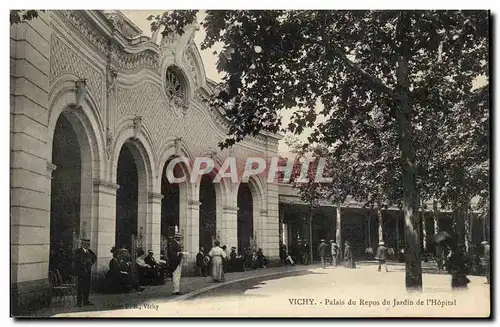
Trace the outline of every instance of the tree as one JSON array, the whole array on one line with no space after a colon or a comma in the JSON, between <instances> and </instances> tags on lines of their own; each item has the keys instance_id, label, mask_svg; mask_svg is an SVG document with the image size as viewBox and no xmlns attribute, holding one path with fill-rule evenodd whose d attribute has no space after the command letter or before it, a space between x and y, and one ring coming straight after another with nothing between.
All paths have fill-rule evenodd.
<instances>
[{"instance_id":1,"label":"tree","mask_svg":"<svg viewBox=\"0 0 500 327\"><path fill-rule=\"evenodd\" d=\"M458 104L447 115L441 118L443 122L439 125L439 133L435 134L436 144L431 147L435 152L433 157L428 159L431 167L427 170L432 177L427 180L428 184L426 188L427 196L439 199L442 204L456 212L455 231L457 243L464 243L469 248L471 243L470 212L470 203L472 198L477 197L481 198L480 205L484 214L489 206L488 202L489 194L489 103L488 88L487 84L472 91L469 98Z\"/></svg>"},{"instance_id":2,"label":"tree","mask_svg":"<svg viewBox=\"0 0 500 327\"><path fill-rule=\"evenodd\" d=\"M406 288L420 290L422 285L419 237L416 227L420 223L417 200L416 155L414 144L414 122L419 112L431 111L444 112L450 110L470 95L473 80L485 70L481 64L488 61L488 11L246 11L208 11L202 24L207 34L201 48L208 48L219 42L225 46L219 55L218 70L224 74L220 87L214 94L210 102L214 106L226 106L226 116L230 122L227 139L219 145L226 147L261 131L278 132L282 127L277 110L299 107L287 129L298 134L306 127L315 127L317 134L330 142L343 141L355 127L363 129L368 118L368 112L375 106L382 108L396 124L398 132L399 166L401 173L406 242ZM195 22L196 11L177 11L163 16L151 17L153 28L165 27L164 33L182 32L184 26ZM317 114L315 108L318 103L322 103L325 122L315 125Z\"/></svg>"},{"instance_id":3,"label":"tree","mask_svg":"<svg viewBox=\"0 0 500 327\"><path fill-rule=\"evenodd\" d=\"M11 10L10 13L10 26L19 24L23 22L32 20L38 17L41 12L45 12L45 10Z\"/></svg>"}]
</instances>

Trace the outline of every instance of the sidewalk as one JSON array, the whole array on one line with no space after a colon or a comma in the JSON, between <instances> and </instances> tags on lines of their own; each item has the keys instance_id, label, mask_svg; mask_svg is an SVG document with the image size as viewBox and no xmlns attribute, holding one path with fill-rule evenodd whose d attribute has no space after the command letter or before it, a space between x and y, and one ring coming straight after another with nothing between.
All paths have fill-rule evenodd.
<instances>
[{"instance_id":1,"label":"sidewalk","mask_svg":"<svg viewBox=\"0 0 500 327\"><path fill-rule=\"evenodd\" d=\"M185 295L179 296L172 296L172 283L169 279L165 285L155 286L145 286L146 290L140 293L136 292L123 294L92 294L90 299L94 306L76 307L72 298L66 297L65 302L52 303L50 307L31 312L24 313L18 317L47 317L62 313L89 311L95 311L131 308L145 302L159 300L175 301L185 299L189 293L198 291L208 287L213 287L224 283L213 283L211 276L204 277L185 277L181 278L181 292ZM279 274L283 274L317 268L319 267L316 263L311 265L302 265L283 267L273 267L254 270L248 270L244 272L237 272L225 274L226 283L240 279L262 277L268 275Z\"/></svg>"}]
</instances>

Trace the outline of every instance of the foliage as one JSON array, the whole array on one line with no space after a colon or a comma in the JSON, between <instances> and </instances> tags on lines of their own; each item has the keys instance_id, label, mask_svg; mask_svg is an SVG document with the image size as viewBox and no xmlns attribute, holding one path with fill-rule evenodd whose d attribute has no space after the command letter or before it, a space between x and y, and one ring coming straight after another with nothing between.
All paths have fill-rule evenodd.
<instances>
[{"instance_id":1,"label":"foliage","mask_svg":"<svg viewBox=\"0 0 500 327\"><path fill-rule=\"evenodd\" d=\"M368 138L370 141L359 148L368 148L374 144L372 119L373 109L377 107L384 119L383 129L388 129L381 139L391 142L395 136L398 151L375 147L372 155L383 163L374 172L397 160L393 173L401 172L402 205L405 213L406 257L406 287L421 288L421 271L418 234L414 227L419 223L417 198L419 193L435 194L443 190L440 183L452 177L459 180L452 185L464 185L472 175L483 174L471 164L480 160L467 160L471 165L460 165L456 160L470 157L468 151L454 154L453 149L468 144L454 141L468 126L460 120L473 115L474 109L467 103L479 95L473 89L473 83L479 75L488 75L489 23L487 11L276 11L208 11L205 20L201 23L207 34L201 48L208 48L217 43L223 43L217 67L223 75L222 83L211 99L211 105L224 107L230 124L227 139L219 145L226 147L262 131L277 132L283 129L278 111L292 108L296 109L287 130L299 134L307 127L315 127L310 142L349 148L352 136L358 141ZM153 20L153 26L176 26L177 30L195 22L196 12L177 12ZM435 131L449 124L449 135L443 136L446 145L433 143L437 148L425 147L429 131ZM447 150L426 165L432 151ZM449 174L437 179L436 174L445 172L449 167L453 168ZM318 113L324 117L322 122L317 123ZM376 185L385 185L385 173L382 182ZM323 110L317 112L318 104Z\"/></svg>"},{"instance_id":2,"label":"foliage","mask_svg":"<svg viewBox=\"0 0 500 327\"><path fill-rule=\"evenodd\" d=\"M45 10L11 10L10 13L10 26L19 24L23 22L32 20L38 17L41 12L45 12Z\"/></svg>"}]
</instances>

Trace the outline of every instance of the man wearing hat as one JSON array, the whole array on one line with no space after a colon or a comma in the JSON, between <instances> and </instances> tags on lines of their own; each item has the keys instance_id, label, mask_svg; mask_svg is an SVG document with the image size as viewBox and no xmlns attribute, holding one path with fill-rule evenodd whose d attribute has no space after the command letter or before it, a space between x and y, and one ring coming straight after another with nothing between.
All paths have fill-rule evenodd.
<instances>
[{"instance_id":1,"label":"man wearing hat","mask_svg":"<svg viewBox=\"0 0 500 327\"><path fill-rule=\"evenodd\" d=\"M331 254L332 258L331 265L336 267L337 265L338 247L334 241L335 240L330 240L331 248Z\"/></svg>"},{"instance_id":2,"label":"man wearing hat","mask_svg":"<svg viewBox=\"0 0 500 327\"><path fill-rule=\"evenodd\" d=\"M170 269L172 271L173 287L173 295L181 295L180 290L180 284L182 265L181 266L182 252L182 248L180 243L182 238L181 233L175 233L173 242L169 246L168 253L168 257Z\"/></svg>"},{"instance_id":3,"label":"man wearing hat","mask_svg":"<svg viewBox=\"0 0 500 327\"><path fill-rule=\"evenodd\" d=\"M325 259L328 246L327 245L324 239L321 239L321 242L318 248L318 253L321 259L321 261L323 268L326 268L326 263Z\"/></svg>"},{"instance_id":4,"label":"man wearing hat","mask_svg":"<svg viewBox=\"0 0 500 327\"><path fill-rule=\"evenodd\" d=\"M483 245L484 249L484 251L482 259L482 264L484 268L485 272L486 280L487 278L486 284L490 284L490 246L488 241L484 241L480 243Z\"/></svg>"},{"instance_id":5,"label":"man wearing hat","mask_svg":"<svg viewBox=\"0 0 500 327\"><path fill-rule=\"evenodd\" d=\"M77 306L92 305L89 300L90 291L91 287L91 269L95 262L97 258L94 252L89 249L90 243L90 239L81 239L81 247L75 250L73 268L74 274L76 278L77 294Z\"/></svg>"},{"instance_id":6,"label":"man wearing hat","mask_svg":"<svg viewBox=\"0 0 500 327\"><path fill-rule=\"evenodd\" d=\"M387 271L388 273L387 263L386 265L387 255L387 247L385 247L385 243L382 241L380 242L379 242L376 254L375 259L379 261L378 270L379 273L381 270L381 266L384 265L386 273Z\"/></svg>"}]
</instances>

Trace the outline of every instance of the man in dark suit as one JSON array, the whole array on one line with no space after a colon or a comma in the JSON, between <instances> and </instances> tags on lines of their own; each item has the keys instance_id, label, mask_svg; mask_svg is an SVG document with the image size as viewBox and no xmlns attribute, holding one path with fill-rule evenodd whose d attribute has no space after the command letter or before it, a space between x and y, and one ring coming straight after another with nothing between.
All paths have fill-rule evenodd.
<instances>
[{"instance_id":1,"label":"man in dark suit","mask_svg":"<svg viewBox=\"0 0 500 327\"><path fill-rule=\"evenodd\" d=\"M169 245L168 252L168 257L170 270L172 271L173 287L173 295L181 295L180 288L181 270L182 248L180 243L182 238L181 234L175 233L173 242Z\"/></svg>"},{"instance_id":2,"label":"man in dark suit","mask_svg":"<svg viewBox=\"0 0 500 327\"><path fill-rule=\"evenodd\" d=\"M77 306L92 305L89 300L90 291L91 287L91 268L95 263L97 259L96 255L93 251L89 249L90 243L90 239L81 239L81 247L75 250L73 271L76 278L77 294Z\"/></svg>"},{"instance_id":3,"label":"man in dark suit","mask_svg":"<svg viewBox=\"0 0 500 327\"><path fill-rule=\"evenodd\" d=\"M321 261L323 268L326 268L326 257L328 246L325 242L325 240L321 238L321 242L318 248L318 253L321 259Z\"/></svg>"},{"instance_id":4,"label":"man in dark suit","mask_svg":"<svg viewBox=\"0 0 500 327\"><path fill-rule=\"evenodd\" d=\"M205 277L208 275L207 268L207 264L205 260L204 248L202 247L200 247L200 249L197 255L196 256L196 262L197 270L199 275Z\"/></svg>"},{"instance_id":5,"label":"man in dark suit","mask_svg":"<svg viewBox=\"0 0 500 327\"><path fill-rule=\"evenodd\" d=\"M379 262L378 269L379 273L381 270L381 266L384 265L386 273L387 271L388 273L387 263L386 265L387 255L388 250L386 246L385 248L385 243L382 241L380 241L378 246L375 259L377 259Z\"/></svg>"}]
</instances>

